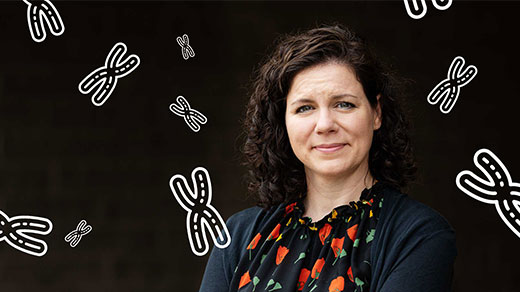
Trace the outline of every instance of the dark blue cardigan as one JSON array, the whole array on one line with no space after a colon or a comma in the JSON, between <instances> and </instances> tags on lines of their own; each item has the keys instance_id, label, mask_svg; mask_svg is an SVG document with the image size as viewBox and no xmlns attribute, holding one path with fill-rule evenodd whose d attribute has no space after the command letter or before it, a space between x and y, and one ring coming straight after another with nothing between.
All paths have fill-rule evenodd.
<instances>
[{"instance_id":1,"label":"dark blue cardigan","mask_svg":"<svg viewBox=\"0 0 520 292\"><path fill-rule=\"evenodd\" d=\"M431 208L391 188L385 188L384 193L384 201L371 250L372 276L370 290L378 292L438 292L451 291L453 272L453 266L457 253L455 242L455 233L453 229L443 216ZM228 219L226 224L230 232L232 240L230 245L225 250L214 247L209 258L199 292L228 292L231 279L241 257L246 251L246 247L256 233L260 230L272 212L264 210L258 207L253 207L234 214Z\"/></svg>"}]
</instances>

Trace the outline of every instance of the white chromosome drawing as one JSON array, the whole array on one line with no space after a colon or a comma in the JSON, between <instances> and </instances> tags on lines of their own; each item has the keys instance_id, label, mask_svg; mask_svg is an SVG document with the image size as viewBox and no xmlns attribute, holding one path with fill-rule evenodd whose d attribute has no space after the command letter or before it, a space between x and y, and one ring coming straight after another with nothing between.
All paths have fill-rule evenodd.
<instances>
[{"instance_id":1,"label":"white chromosome drawing","mask_svg":"<svg viewBox=\"0 0 520 292\"><path fill-rule=\"evenodd\" d=\"M464 58L458 55L452 62L448 71L447 78L439 83L428 95L427 100L430 104L434 105L442 100L440 107L441 112L445 114L449 113L453 108L459 96L461 88L470 82L476 75L478 71L476 67L472 65L467 66L462 72L465 62Z\"/></svg>"},{"instance_id":2,"label":"white chromosome drawing","mask_svg":"<svg viewBox=\"0 0 520 292\"><path fill-rule=\"evenodd\" d=\"M191 109L190 105L187 101L183 96L179 96L176 98L177 104L173 102L170 106L170 110L175 114L179 116L183 117L186 123L194 132L198 132L200 129L200 124L206 124L207 118L197 110Z\"/></svg>"},{"instance_id":3,"label":"white chromosome drawing","mask_svg":"<svg viewBox=\"0 0 520 292\"><path fill-rule=\"evenodd\" d=\"M65 28L62 20L57 10L53 4L48 0L39 1L33 0L22 0L28 5L27 12L27 19L32 39L36 42L41 42L45 40L46 36L46 32L45 25L47 26L52 34L56 36L63 34Z\"/></svg>"},{"instance_id":4,"label":"white chromosome drawing","mask_svg":"<svg viewBox=\"0 0 520 292\"><path fill-rule=\"evenodd\" d=\"M179 37L176 38L177 42L181 47L182 55L185 60L186 60L190 57L195 57L195 53L191 46L189 44L189 39L187 34L185 34L181 37L183 38Z\"/></svg>"},{"instance_id":5,"label":"white chromosome drawing","mask_svg":"<svg viewBox=\"0 0 520 292\"><path fill-rule=\"evenodd\" d=\"M408 14L411 18L415 19L419 19L423 17L426 13L427 11L427 6L425 0L404 0L405 7ZM432 0L432 2L435 8L439 10L444 10L448 9L451 5L452 4L452 0Z\"/></svg>"},{"instance_id":6,"label":"white chromosome drawing","mask_svg":"<svg viewBox=\"0 0 520 292\"><path fill-rule=\"evenodd\" d=\"M96 106L102 106L110 96L116 87L118 79L126 76L136 69L136 67L140 64L140 60L138 56L133 54L129 55L123 62L122 60L123 56L127 53L127 48L125 44L121 42L115 44L109 53L105 61L105 66L98 68L83 79L79 85L79 91L83 94L88 94L96 87L98 88L92 96L92 103Z\"/></svg>"},{"instance_id":7,"label":"white chromosome drawing","mask_svg":"<svg viewBox=\"0 0 520 292\"><path fill-rule=\"evenodd\" d=\"M520 184L512 181L508 170L495 154L487 149L479 149L474 156L474 163L485 176L485 179L468 170L464 170L459 173L456 178L456 184L458 188L471 197L481 202L489 204L494 204L499 215L506 225L520 238Z\"/></svg>"},{"instance_id":8,"label":"white chromosome drawing","mask_svg":"<svg viewBox=\"0 0 520 292\"><path fill-rule=\"evenodd\" d=\"M65 241L69 243L71 247L75 247L80 241L84 235L88 234L92 229L92 228L89 224L88 226L86 220L81 220L77 226L76 230L72 231L65 236Z\"/></svg>"},{"instance_id":9,"label":"white chromosome drawing","mask_svg":"<svg viewBox=\"0 0 520 292\"><path fill-rule=\"evenodd\" d=\"M212 193L212 189L209 175L207 170L202 167L197 167L192 172L193 191L189 186L185 177L179 174L174 175L170 180L170 187L176 199L183 209L187 211L186 226L189 240L193 253L198 256L203 256L208 252L209 248L206 232L209 232L215 245L219 248L225 248L231 243L231 237L223 219L215 208L211 205Z\"/></svg>"},{"instance_id":10,"label":"white chromosome drawing","mask_svg":"<svg viewBox=\"0 0 520 292\"><path fill-rule=\"evenodd\" d=\"M42 256L46 254L47 250L47 246L46 242L40 239L34 238L31 234L47 235L51 232L53 227L52 223L49 219L37 216L23 215L17 216L10 218L2 211L0 209L0 242L5 241L14 248L22 252L35 256Z\"/></svg>"}]
</instances>

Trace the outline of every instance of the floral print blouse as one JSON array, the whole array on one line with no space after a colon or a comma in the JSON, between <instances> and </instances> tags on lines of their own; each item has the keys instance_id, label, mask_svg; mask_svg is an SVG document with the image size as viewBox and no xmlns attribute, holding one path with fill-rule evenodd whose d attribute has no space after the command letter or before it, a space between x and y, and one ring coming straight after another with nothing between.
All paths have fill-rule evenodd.
<instances>
[{"instance_id":1,"label":"floral print blouse","mask_svg":"<svg viewBox=\"0 0 520 292\"><path fill-rule=\"evenodd\" d=\"M359 200L333 209L327 216L316 222L308 217L303 217L304 211L303 196L294 202L279 207L262 230L256 234L245 248L246 252L239 262L230 285L230 291L295 291L314 292L329 291L334 292L345 291L368 292L371 276L370 249L383 201L380 195L383 183L378 181L371 189L364 189Z\"/></svg>"}]
</instances>

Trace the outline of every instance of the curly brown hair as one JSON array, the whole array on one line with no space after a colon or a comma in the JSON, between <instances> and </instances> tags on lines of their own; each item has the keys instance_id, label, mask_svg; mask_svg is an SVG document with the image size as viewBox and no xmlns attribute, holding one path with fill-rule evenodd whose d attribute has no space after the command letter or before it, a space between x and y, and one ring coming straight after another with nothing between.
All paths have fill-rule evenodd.
<instances>
[{"instance_id":1,"label":"curly brown hair","mask_svg":"<svg viewBox=\"0 0 520 292\"><path fill-rule=\"evenodd\" d=\"M247 107L244 125L246 140L242 150L250 178L248 188L251 193L257 195L257 205L266 209L275 205L296 199L299 194L305 194L307 190L304 168L303 164L298 160L291 148L285 124L286 99L293 77L305 68L332 61L341 62L351 67L362 85L366 96L373 109L377 107L377 97L379 93L382 115L382 126L375 131L369 154L369 169L374 178L387 183L400 190L415 178L416 166L408 133L408 123L398 99L401 94L402 83L377 59L363 39L348 29L339 25L327 25L292 35L283 36L278 41L274 50L254 73L251 96Z\"/></svg>"}]
</instances>

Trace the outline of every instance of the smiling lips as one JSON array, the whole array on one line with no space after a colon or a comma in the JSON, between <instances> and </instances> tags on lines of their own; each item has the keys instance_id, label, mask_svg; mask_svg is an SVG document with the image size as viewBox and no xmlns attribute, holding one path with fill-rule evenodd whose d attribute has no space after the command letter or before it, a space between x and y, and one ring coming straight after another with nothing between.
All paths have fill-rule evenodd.
<instances>
[{"instance_id":1,"label":"smiling lips","mask_svg":"<svg viewBox=\"0 0 520 292\"><path fill-rule=\"evenodd\" d=\"M321 152L328 153L336 152L337 151L343 148L346 144L338 143L334 143L332 144L321 144L314 147L313 148Z\"/></svg>"}]
</instances>

